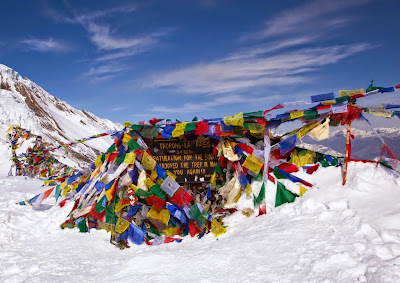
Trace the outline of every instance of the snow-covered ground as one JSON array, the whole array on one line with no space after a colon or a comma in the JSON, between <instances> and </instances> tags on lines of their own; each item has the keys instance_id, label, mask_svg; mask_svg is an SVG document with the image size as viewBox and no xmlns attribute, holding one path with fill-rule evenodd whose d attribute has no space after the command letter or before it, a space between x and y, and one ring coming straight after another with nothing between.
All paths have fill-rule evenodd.
<instances>
[{"instance_id":1,"label":"snow-covered ground","mask_svg":"<svg viewBox=\"0 0 400 283\"><path fill-rule=\"evenodd\" d=\"M133 245L130 249L120 250L109 243L109 235L103 230L93 230L89 233L79 233L77 229L60 230L60 225L66 218L72 203L63 208L55 207L35 211L31 206L21 206L14 204L45 190L40 181L27 179L23 177L0 177L0 281L19 282L111 282L120 281L217 282L400 282L400 181L381 168L370 164L350 163L347 186L341 187L341 173L338 167L321 168L312 175L297 175L317 185L320 189L312 189L292 203L268 210L267 216L247 218L239 213L226 219L228 232L216 239L210 233L201 239L186 237L182 243L172 243L159 246Z\"/></svg>"}]
</instances>

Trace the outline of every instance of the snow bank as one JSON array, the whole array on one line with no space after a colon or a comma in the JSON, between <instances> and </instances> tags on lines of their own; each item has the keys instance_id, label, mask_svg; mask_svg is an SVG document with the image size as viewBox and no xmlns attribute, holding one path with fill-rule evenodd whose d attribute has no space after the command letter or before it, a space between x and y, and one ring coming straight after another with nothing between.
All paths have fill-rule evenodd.
<instances>
[{"instance_id":1,"label":"snow bank","mask_svg":"<svg viewBox=\"0 0 400 283\"><path fill-rule=\"evenodd\" d=\"M240 214L235 214L225 220L229 231L216 239L210 233L200 240L187 238L183 242L150 247L145 245L137 246L121 251L109 244L109 234L102 230L81 234L77 229L61 230L59 226L71 209L71 204L65 208L43 206L41 211L28 206L19 206L14 203L45 190L39 181L17 177L0 179L0 280L42 282L65 281L114 281L131 282L135 280L157 281L276 282L400 282L400 274L400 187L399 180L381 168L370 164L350 163L347 186L341 187L341 169L332 167L321 168L311 176L301 172L295 174L317 185L320 189L312 189L292 203L269 209L266 216L247 218Z\"/></svg>"}]
</instances>

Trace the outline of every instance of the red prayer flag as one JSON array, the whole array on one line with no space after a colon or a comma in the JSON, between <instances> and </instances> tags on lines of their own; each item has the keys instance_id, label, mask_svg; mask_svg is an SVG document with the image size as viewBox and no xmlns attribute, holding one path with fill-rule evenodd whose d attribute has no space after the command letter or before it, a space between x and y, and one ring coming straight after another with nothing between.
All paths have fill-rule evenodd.
<instances>
[{"instance_id":1,"label":"red prayer flag","mask_svg":"<svg viewBox=\"0 0 400 283\"><path fill-rule=\"evenodd\" d=\"M238 146L238 147L247 152L252 154L254 150L253 148L245 144L240 143L236 145Z\"/></svg>"},{"instance_id":2,"label":"red prayer flag","mask_svg":"<svg viewBox=\"0 0 400 283\"><path fill-rule=\"evenodd\" d=\"M154 207L158 210L159 210L163 207L166 202L166 201L163 200L154 195L151 195L146 199L147 205L154 205Z\"/></svg>"},{"instance_id":3,"label":"red prayer flag","mask_svg":"<svg viewBox=\"0 0 400 283\"><path fill-rule=\"evenodd\" d=\"M184 207L191 203L194 200L192 196L187 193L181 186L170 199L169 199L171 203L179 207Z\"/></svg>"},{"instance_id":4,"label":"red prayer flag","mask_svg":"<svg viewBox=\"0 0 400 283\"><path fill-rule=\"evenodd\" d=\"M397 89L399 89L400 88L400 84L399 84L394 87Z\"/></svg>"},{"instance_id":5,"label":"red prayer flag","mask_svg":"<svg viewBox=\"0 0 400 283\"><path fill-rule=\"evenodd\" d=\"M107 160L108 162L112 162L117 158L118 154L117 152L113 152L115 153L110 153L110 154Z\"/></svg>"},{"instance_id":6,"label":"red prayer flag","mask_svg":"<svg viewBox=\"0 0 400 283\"><path fill-rule=\"evenodd\" d=\"M189 222L188 225L189 230L191 237L193 237L199 233L200 231L197 227L196 223L194 222L196 221L191 221L193 222Z\"/></svg>"},{"instance_id":7,"label":"red prayer flag","mask_svg":"<svg viewBox=\"0 0 400 283\"><path fill-rule=\"evenodd\" d=\"M306 169L306 173L311 174L312 174L319 168L319 164L317 164L315 165L310 167Z\"/></svg>"},{"instance_id":8,"label":"red prayer flag","mask_svg":"<svg viewBox=\"0 0 400 283\"><path fill-rule=\"evenodd\" d=\"M270 109L264 111L263 113L264 115L273 110L284 108L282 104L279 104Z\"/></svg>"},{"instance_id":9,"label":"red prayer flag","mask_svg":"<svg viewBox=\"0 0 400 283\"><path fill-rule=\"evenodd\" d=\"M208 121L199 121L201 122L197 122L195 133L197 135L204 134L208 132Z\"/></svg>"},{"instance_id":10,"label":"red prayer flag","mask_svg":"<svg viewBox=\"0 0 400 283\"><path fill-rule=\"evenodd\" d=\"M278 166L277 167L287 172L288 173L298 172L299 171L298 167L294 164L287 163L283 163Z\"/></svg>"}]
</instances>

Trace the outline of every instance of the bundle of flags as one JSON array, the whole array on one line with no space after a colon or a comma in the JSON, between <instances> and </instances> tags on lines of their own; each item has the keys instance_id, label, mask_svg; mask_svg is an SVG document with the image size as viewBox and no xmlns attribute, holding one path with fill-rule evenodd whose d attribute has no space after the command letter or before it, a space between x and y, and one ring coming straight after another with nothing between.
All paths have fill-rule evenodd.
<instances>
[{"instance_id":1,"label":"bundle of flags","mask_svg":"<svg viewBox=\"0 0 400 283\"><path fill-rule=\"evenodd\" d=\"M387 105L382 108L360 108L354 104L355 99L376 93L393 92L400 87L382 88L372 86L372 81L365 94L363 89L340 91L339 98L330 93L311 96L310 102L292 102L280 104L268 110L248 113L240 113L222 118L197 120L186 122L156 119L134 125L126 121L123 131L113 132L114 143L104 154L100 155L90 167L69 176L55 176L49 179L47 184L54 182L58 185L19 204L40 205L41 201L52 196L61 207L68 201L75 202L68 218L60 227L71 228L76 227L82 232L88 232L91 228L104 229L111 233L111 242L121 248L129 247L129 243L155 245L171 242L179 242L187 235L201 237L211 231L216 237L226 232L223 222L224 216L237 210L237 205L242 201L252 202L244 214L251 215L259 207L259 214L265 214L266 196L271 188L276 188L274 207L293 201L314 186L311 183L295 175L302 168L307 174L313 174L319 167L341 166L341 158L295 147L298 140L309 134L321 139L329 137L329 125L347 124L362 117L362 112L377 113L384 117L385 111L400 107L399 105ZM215 141L214 153L218 159L203 199L197 200L192 193L176 181L176 176L156 162L143 138L176 139L180 140L211 139ZM280 138L271 141L266 133L283 123L295 120L305 122L302 127ZM306 110L295 110L279 114L270 114L274 110L317 102L318 105ZM74 141L81 142L93 137ZM216 205L220 196L223 201ZM287 184L295 184L295 189Z\"/></svg>"}]
</instances>

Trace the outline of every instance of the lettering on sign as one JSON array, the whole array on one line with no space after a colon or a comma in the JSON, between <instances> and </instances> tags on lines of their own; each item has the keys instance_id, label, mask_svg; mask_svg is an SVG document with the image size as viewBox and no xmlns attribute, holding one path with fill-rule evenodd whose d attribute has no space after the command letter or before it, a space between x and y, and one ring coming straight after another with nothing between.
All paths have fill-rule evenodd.
<instances>
[{"instance_id":1,"label":"lettering on sign","mask_svg":"<svg viewBox=\"0 0 400 283\"><path fill-rule=\"evenodd\" d=\"M175 139L147 139L146 142L152 155L159 165L165 169L170 171L177 176L176 180L178 183L191 182L209 182L214 171L214 168L218 161L218 157L213 154L213 140L199 140L187 141Z\"/></svg>"}]
</instances>

